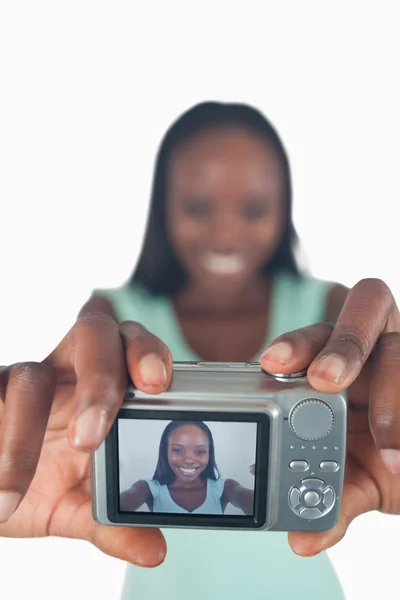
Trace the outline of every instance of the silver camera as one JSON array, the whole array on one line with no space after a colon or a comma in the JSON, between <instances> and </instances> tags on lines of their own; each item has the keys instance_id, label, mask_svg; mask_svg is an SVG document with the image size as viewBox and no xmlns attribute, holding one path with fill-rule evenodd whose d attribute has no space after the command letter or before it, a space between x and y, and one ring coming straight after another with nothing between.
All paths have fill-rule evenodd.
<instances>
[{"instance_id":1,"label":"silver camera","mask_svg":"<svg viewBox=\"0 0 400 600\"><path fill-rule=\"evenodd\" d=\"M347 393L329 394L317 392L309 385L305 371L289 375L269 374L262 370L259 363L222 363L188 362L174 363L172 381L168 390L158 395L148 395L128 385L124 402L106 439L91 458L92 507L94 520L105 525L285 531L324 531L332 528L338 520L343 483L346 451L347 410Z\"/></svg>"}]
</instances>

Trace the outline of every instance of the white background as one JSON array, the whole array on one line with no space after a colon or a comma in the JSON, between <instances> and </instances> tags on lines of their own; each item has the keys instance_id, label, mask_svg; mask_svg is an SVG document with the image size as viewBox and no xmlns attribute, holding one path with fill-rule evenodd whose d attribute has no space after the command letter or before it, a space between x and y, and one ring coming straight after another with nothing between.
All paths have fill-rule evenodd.
<instances>
[{"instance_id":1,"label":"white background","mask_svg":"<svg viewBox=\"0 0 400 600\"><path fill-rule=\"evenodd\" d=\"M152 479L156 466L159 454L159 447L161 436L169 421L121 419L118 424L119 452L120 478L120 488L121 492L125 490L140 479ZM222 479L232 478L245 487L254 489L254 476L249 473L249 467L255 463L256 455L257 423L237 423L205 422L211 431L213 437L216 463ZM243 515L243 511L229 504L226 509L225 514L234 514ZM147 507L142 507L140 512L147 512Z\"/></svg>"},{"instance_id":2,"label":"white background","mask_svg":"<svg viewBox=\"0 0 400 600\"><path fill-rule=\"evenodd\" d=\"M264 1L139 2L70 0L66 2L3 0L0 5L0 253L1 261L0 364L18 360L43 358L63 336L92 288L118 285L128 277L138 254L144 227L154 156L163 131L178 114L195 102L207 99L246 101L259 107L273 120L289 151L293 169L295 220L314 274L351 285L366 275L384 278L399 299L398 242L399 171L400 101L398 82L400 47L396 1ZM80 598L117 599L125 566L99 553L83 542L60 540L0 540L1 572L1 596L11 600L32 596L44 600ZM355 521L344 541L330 552L349 600L399 596L398 547L400 536L400 518L370 514Z\"/></svg>"}]
</instances>

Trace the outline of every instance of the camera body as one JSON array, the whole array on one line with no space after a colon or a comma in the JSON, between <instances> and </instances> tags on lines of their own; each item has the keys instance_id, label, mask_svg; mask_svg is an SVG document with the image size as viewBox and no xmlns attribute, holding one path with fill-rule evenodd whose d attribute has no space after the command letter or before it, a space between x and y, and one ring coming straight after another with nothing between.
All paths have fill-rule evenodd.
<instances>
[{"instance_id":1,"label":"camera body","mask_svg":"<svg viewBox=\"0 0 400 600\"><path fill-rule=\"evenodd\" d=\"M128 386L124 402L106 439L91 458L92 510L95 521L108 525L283 531L324 531L332 528L338 520L344 476L347 427L347 393L327 394L318 392L311 387L304 372L289 375L269 374L262 370L259 363L227 363L183 362L173 364L173 378L168 391L157 395L150 395ZM173 488L157 483L157 488L169 497L169 504L157 509L154 502L149 509L138 507L131 511L121 506L121 494L135 479L148 482L152 491L154 481L149 476L155 465L157 449L161 453L160 432L167 424L175 421L181 423L206 423L214 433L216 465L221 460L226 465L220 474L232 476L253 500L253 510L230 512L225 507L215 515L207 499L194 510L184 510L171 496ZM191 477L197 466L197 462L181 467L182 478ZM152 458L143 477L139 466L148 462L152 451ZM220 479L222 504L226 483ZM252 463L251 474L240 466L245 464Z\"/></svg>"}]
</instances>

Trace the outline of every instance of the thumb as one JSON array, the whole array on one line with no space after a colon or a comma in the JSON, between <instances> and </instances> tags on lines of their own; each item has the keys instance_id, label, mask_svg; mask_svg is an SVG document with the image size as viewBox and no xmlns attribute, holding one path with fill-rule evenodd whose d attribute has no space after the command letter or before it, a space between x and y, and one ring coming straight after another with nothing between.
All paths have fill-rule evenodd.
<instances>
[{"instance_id":1,"label":"thumb","mask_svg":"<svg viewBox=\"0 0 400 600\"><path fill-rule=\"evenodd\" d=\"M94 529L92 543L103 552L111 556L141 567L155 567L159 565L164 561L166 553L166 542L160 530L153 528L143 528L112 526L105 526L96 523Z\"/></svg>"},{"instance_id":2,"label":"thumb","mask_svg":"<svg viewBox=\"0 0 400 600\"><path fill-rule=\"evenodd\" d=\"M318 532L289 532L288 537L289 545L294 552L304 557L311 557L336 545L345 535L352 521L357 517L365 513L377 508L379 504L378 493L373 483L366 473L360 473L355 470L351 473L352 468L348 464L346 478L343 489L342 501L338 520L334 527L328 531Z\"/></svg>"},{"instance_id":3,"label":"thumb","mask_svg":"<svg viewBox=\"0 0 400 600\"><path fill-rule=\"evenodd\" d=\"M156 567L164 561L166 554L166 543L161 531L155 528L112 526L102 525L93 520L90 500L86 500L77 507L75 502L71 502L70 510L73 514L73 518L66 520L65 511L61 511L59 506L60 517L56 513L53 517L50 535L86 540L91 543L104 553L118 559L143 567Z\"/></svg>"},{"instance_id":4,"label":"thumb","mask_svg":"<svg viewBox=\"0 0 400 600\"><path fill-rule=\"evenodd\" d=\"M336 524L331 530L316 533L290 532L288 535L288 539L291 549L297 554L304 557L313 557L321 552L330 548L339 542L344 536L349 526L352 519L343 511L341 511L338 522Z\"/></svg>"}]
</instances>

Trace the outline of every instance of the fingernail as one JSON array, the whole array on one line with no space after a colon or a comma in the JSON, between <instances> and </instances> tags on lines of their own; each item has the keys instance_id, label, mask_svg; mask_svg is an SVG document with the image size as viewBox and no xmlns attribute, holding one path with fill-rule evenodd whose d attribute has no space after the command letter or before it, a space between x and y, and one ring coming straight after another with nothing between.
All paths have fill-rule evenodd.
<instances>
[{"instance_id":1,"label":"fingernail","mask_svg":"<svg viewBox=\"0 0 400 600\"><path fill-rule=\"evenodd\" d=\"M400 475L400 450L392 449L382 449L381 452L381 456L384 463L389 472L394 475Z\"/></svg>"},{"instance_id":2,"label":"fingernail","mask_svg":"<svg viewBox=\"0 0 400 600\"><path fill-rule=\"evenodd\" d=\"M314 557L321 553L323 551L321 550L316 550L318 551L313 550L312 552L296 547L291 546L292 551L297 555L304 558L309 558Z\"/></svg>"},{"instance_id":3,"label":"fingernail","mask_svg":"<svg viewBox=\"0 0 400 600\"><path fill-rule=\"evenodd\" d=\"M292 347L289 343L285 342L280 342L271 346L262 354L261 358L267 358L279 362L283 364L290 360L293 356L293 351Z\"/></svg>"},{"instance_id":4,"label":"fingernail","mask_svg":"<svg viewBox=\"0 0 400 600\"><path fill-rule=\"evenodd\" d=\"M103 440L107 431L108 419L108 414L105 409L97 406L93 406L82 412L76 420L74 443L76 446L87 447L97 447Z\"/></svg>"},{"instance_id":5,"label":"fingernail","mask_svg":"<svg viewBox=\"0 0 400 600\"><path fill-rule=\"evenodd\" d=\"M158 355L153 353L154 354L147 354L140 360L139 365L140 376L142 380L142 382L148 385L164 385L167 381L167 374L165 366L161 359Z\"/></svg>"},{"instance_id":6,"label":"fingernail","mask_svg":"<svg viewBox=\"0 0 400 600\"><path fill-rule=\"evenodd\" d=\"M21 499L21 495L17 492L0 491L0 522L5 522L9 520L16 510Z\"/></svg>"},{"instance_id":7,"label":"fingernail","mask_svg":"<svg viewBox=\"0 0 400 600\"><path fill-rule=\"evenodd\" d=\"M340 356L334 355L328 355L330 356L323 357L317 365L312 371L312 375L323 379L332 381L338 384L343 378L346 372L347 367L345 362Z\"/></svg>"}]
</instances>

